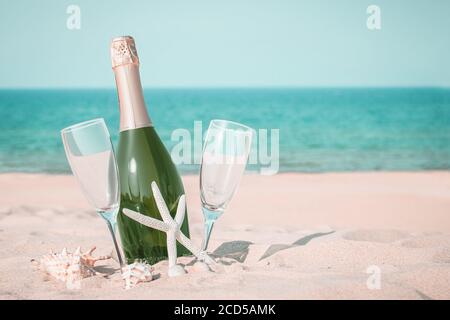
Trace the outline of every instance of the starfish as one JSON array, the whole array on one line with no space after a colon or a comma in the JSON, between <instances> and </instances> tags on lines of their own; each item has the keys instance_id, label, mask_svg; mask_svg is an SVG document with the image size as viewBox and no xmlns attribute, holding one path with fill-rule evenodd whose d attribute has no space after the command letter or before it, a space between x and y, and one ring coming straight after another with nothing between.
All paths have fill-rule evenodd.
<instances>
[{"instance_id":1,"label":"starfish","mask_svg":"<svg viewBox=\"0 0 450 320\"><path fill-rule=\"evenodd\" d=\"M185 273L184 267L176 263L177 257L176 241L178 241L203 263L207 265L215 264L215 262L206 252L201 250L194 245L191 240L182 233L180 229L184 219L186 204L185 195L182 195L179 200L175 218L172 218L167 206L155 181L152 181L151 186L155 201L163 221L156 219L128 209L123 209L123 213L130 218L148 227L159 230L166 233L167 237L167 245L169 265L168 275L171 277L181 275Z\"/></svg>"}]
</instances>

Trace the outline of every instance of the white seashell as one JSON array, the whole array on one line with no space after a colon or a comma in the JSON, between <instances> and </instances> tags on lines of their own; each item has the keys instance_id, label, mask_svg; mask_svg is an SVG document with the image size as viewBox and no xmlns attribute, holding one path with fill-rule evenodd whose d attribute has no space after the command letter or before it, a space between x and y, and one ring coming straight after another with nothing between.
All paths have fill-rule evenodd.
<instances>
[{"instance_id":1,"label":"white seashell","mask_svg":"<svg viewBox=\"0 0 450 320\"><path fill-rule=\"evenodd\" d=\"M137 261L132 264L127 265L122 268L122 277L125 281L125 289L130 289L134 287L141 282L148 282L153 280L153 267L148 264L149 263L143 262L139 262Z\"/></svg>"},{"instance_id":2,"label":"white seashell","mask_svg":"<svg viewBox=\"0 0 450 320\"><path fill-rule=\"evenodd\" d=\"M92 252L97 248L95 247L91 248L90 250L82 254L79 246L75 252L76 253L69 253L65 247L61 253L54 253L52 249L50 253L41 257L38 262L34 260L31 262L35 262L41 270L58 280L64 282L68 289L81 289L81 279L95 275L94 266L96 261L110 259L110 256L102 256L95 258L92 256Z\"/></svg>"}]
</instances>

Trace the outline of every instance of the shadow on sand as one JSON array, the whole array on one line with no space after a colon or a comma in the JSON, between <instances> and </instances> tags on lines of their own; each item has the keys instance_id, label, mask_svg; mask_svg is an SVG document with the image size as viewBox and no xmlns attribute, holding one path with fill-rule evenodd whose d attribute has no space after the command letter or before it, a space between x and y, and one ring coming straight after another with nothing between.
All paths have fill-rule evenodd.
<instances>
[{"instance_id":1,"label":"shadow on sand","mask_svg":"<svg viewBox=\"0 0 450 320\"><path fill-rule=\"evenodd\" d=\"M333 233L336 231L329 231L331 232L319 233L315 233L301 238L289 245L281 244L275 244L270 246L262 256L259 260L260 261L282 250L283 250L298 246L303 246L307 244L312 240L316 238L328 235Z\"/></svg>"},{"instance_id":2,"label":"shadow on sand","mask_svg":"<svg viewBox=\"0 0 450 320\"><path fill-rule=\"evenodd\" d=\"M222 243L211 255L216 258L226 258L234 260L234 262L228 262L224 259L221 263L228 265L237 262L243 263L245 260L249 252L249 246L254 243L249 241L237 240L238 241L233 241ZM260 261L280 251L294 247L299 246L303 246L307 244L312 240L316 238L324 236L329 235L336 231L329 231L331 232L320 233L316 233L308 235L299 239L291 244L274 244L269 247L261 257L259 260Z\"/></svg>"}]
</instances>

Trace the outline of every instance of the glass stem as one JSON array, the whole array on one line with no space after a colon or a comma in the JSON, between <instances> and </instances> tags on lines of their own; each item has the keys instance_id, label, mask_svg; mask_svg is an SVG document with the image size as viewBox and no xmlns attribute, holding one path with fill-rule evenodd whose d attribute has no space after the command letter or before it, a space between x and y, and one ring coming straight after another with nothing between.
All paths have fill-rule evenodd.
<instances>
[{"instance_id":1,"label":"glass stem","mask_svg":"<svg viewBox=\"0 0 450 320\"><path fill-rule=\"evenodd\" d=\"M209 219L204 221L204 228L205 232L202 247L202 251L206 251L207 249L211 233L215 220L216 219Z\"/></svg>"},{"instance_id":2,"label":"glass stem","mask_svg":"<svg viewBox=\"0 0 450 320\"><path fill-rule=\"evenodd\" d=\"M219 209L213 210L203 207L202 210L203 210L205 231L204 237L202 245L202 251L206 251L208 246L209 241L212 229L215 222L220 216L223 212L223 209Z\"/></svg>"},{"instance_id":3,"label":"glass stem","mask_svg":"<svg viewBox=\"0 0 450 320\"><path fill-rule=\"evenodd\" d=\"M117 239L116 227L117 223L116 220L117 216L117 212L98 211L98 212L106 222L109 230L112 237L118 260L119 263L121 268L124 266L124 261L122 253L119 245Z\"/></svg>"}]
</instances>

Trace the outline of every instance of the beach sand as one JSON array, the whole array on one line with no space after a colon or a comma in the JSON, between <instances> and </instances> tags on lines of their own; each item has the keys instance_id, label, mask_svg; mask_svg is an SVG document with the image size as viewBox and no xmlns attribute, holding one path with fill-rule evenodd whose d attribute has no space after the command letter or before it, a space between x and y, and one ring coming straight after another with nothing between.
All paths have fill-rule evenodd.
<instances>
[{"instance_id":1,"label":"beach sand","mask_svg":"<svg viewBox=\"0 0 450 320\"><path fill-rule=\"evenodd\" d=\"M167 262L163 261L154 266L158 276L156 280L141 284L130 290L125 290L115 261L106 261L99 264L96 275L82 280L82 290L68 290L60 283L45 276L31 264L30 260L54 250L86 248L97 245L97 254L109 254L113 248L105 222L88 205L73 176L29 174L0 174L0 299L450 299L450 172L377 172L369 173L284 174L273 176L245 175L238 191L224 214L215 225L210 244L210 249L220 264L216 272L195 271L190 265L193 259L187 256L179 260L187 266L188 274L175 278L167 278ZM197 176L184 176L192 238L195 243L201 243L202 223Z\"/></svg>"}]
</instances>

